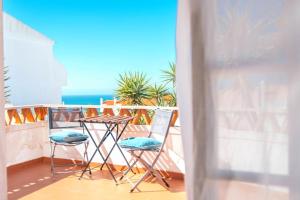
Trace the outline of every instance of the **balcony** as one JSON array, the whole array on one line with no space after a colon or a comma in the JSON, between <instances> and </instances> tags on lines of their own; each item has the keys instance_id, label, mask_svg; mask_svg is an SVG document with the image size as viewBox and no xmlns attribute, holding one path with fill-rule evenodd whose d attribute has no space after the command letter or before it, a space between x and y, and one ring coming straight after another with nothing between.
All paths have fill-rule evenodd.
<instances>
[{"instance_id":1,"label":"balcony","mask_svg":"<svg viewBox=\"0 0 300 200\"><path fill-rule=\"evenodd\" d=\"M160 158L157 167L168 179L171 187L168 191L154 179L149 179L138 187L142 192L129 193L131 185L126 181L122 181L117 187L106 170L94 169L92 177L86 176L82 179L78 181L79 173L68 173L52 177L50 171L49 150L50 150L48 137L49 133L47 118L47 108L54 105L28 105L30 106L11 107L7 107L5 114L6 118L8 182L8 195L9 199L65 199L67 194L70 199L133 199L137 200L154 199L185 199L184 176L184 162L182 149L181 132L178 119L177 112L172 120L172 125L166 145L164 154ZM132 110L136 111L133 120L126 130L124 137L139 136L144 136L148 131L153 111L157 107L143 106L131 106L103 105L101 106L82 106L85 116L94 116L100 113L108 115L130 115ZM235 181L230 181L226 179L218 181L218 194L226 199L259 199L265 189L260 185L245 179L245 173L240 173L241 177ZM251 152L242 149L248 149L247 143L258 145L262 142L248 137L242 140L238 131L233 136L226 131L228 137L220 137L220 165L222 172L226 172L223 161L227 159L223 154L231 149L240 149L239 153L236 153L239 159L246 155L251 157ZM74 162L82 158L82 149L78 148L62 148L58 149L56 162L62 163L66 163L68 157ZM236 162L232 167L241 172L246 171L257 172L254 170L260 170L259 166L259 162L255 162L250 170L247 164ZM120 170L125 164L120 157L119 152L114 152L109 163L116 170ZM269 195L274 199L289 199L288 195L284 188L273 188ZM99 140L104 133L105 129L104 125L90 125L93 133ZM230 123L222 126L229 129L232 119L225 115L228 111L220 110L220 120ZM285 144L277 144L275 150L282 151L282 159L286 158L285 153L280 146ZM108 141L102 150L107 154L107 150L112 145L112 141ZM92 166L96 166L103 161L97 156L93 161ZM138 179L139 175L130 174L129 176L133 181ZM95 148L92 145L88 148L91 155ZM228 145L227 138L230 136L233 142ZM143 168L137 168L136 172L142 172ZM68 172L73 168L66 168L62 169ZM235 115L241 112L236 110ZM243 132L244 136L248 132ZM170 108L176 110L178 108Z\"/></svg>"},{"instance_id":2,"label":"balcony","mask_svg":"<svg viewBox=\"0 0 300 200\"><path fill-rule=\"evenodd\" d=\"M177 111L172 120L172 125L164 152L161 156L156 167L167 177L171 187L168 191L153 179L150 178L139 186L140 192L129 193L131 185L126 180L122 181L117 187L114 182L110 177L107 170L93 169L92 178L85 175L83 179L78 180L79 173L71 172L75 168L63 168L62 170L71 173L60 174L53 177L51 176L49 159L50 149L48 136L49 134L47 118L47 108L53 105L28 105L30 106L6 107L5 115L6 119L7 147L8 187L8 199L64 199L67 193L69 199L153 199L157 198L162 199L185 199L183 176L184 172L184 164L181 140L181 135ZM103 105L101 106L82 106L85 116L94 116L99 114L100 112L107 115L132 115L132 110L136 110L134 118L127 128L123 136L126 137L137 136L143 136L147 134L153 111L157 107L141 106L125 106ZM75 148L62 148L57 149L56 162L62 163L71 162L76 162L82 158L82 147L79 146ZM120 170L125 164L120 157L119 153L114 150L108 163L116 170ZM93 124L89 127L98 140L103 136L105 129L104 125ZM113 141L106 141L103 151L106 155ZM103 161L99 157L95 157L91 166L96 166ZM89 155L93 153L95 148L90 144L88 151ZM130 178L134 181L140 175L129 174ZM136 172L142 172L143 168L137 167ZM125 156L130 160L130 154ZM145 156L151 158L151 153ZM178 108L170 108L176 110Z\"/></svg>"}]
</instances>

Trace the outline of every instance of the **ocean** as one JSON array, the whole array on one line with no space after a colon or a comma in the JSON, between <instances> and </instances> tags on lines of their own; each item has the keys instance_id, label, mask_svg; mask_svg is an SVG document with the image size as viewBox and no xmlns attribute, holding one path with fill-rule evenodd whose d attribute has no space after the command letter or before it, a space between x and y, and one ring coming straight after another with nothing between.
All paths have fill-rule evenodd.
<instances>
[{"instance_id":1,"label":"ocean","mask_svg":"<svg viewBox=\"0 0 300 200\"><path fill-rule=\"evenodd\" d=\"M63 95L62 98L62 102L66 105L100 105L100 100L102 97L103 101L109 100L113 100L114 99L114 95L109 95L109 94L107 95Z\"/></svg>"}]
</instances>

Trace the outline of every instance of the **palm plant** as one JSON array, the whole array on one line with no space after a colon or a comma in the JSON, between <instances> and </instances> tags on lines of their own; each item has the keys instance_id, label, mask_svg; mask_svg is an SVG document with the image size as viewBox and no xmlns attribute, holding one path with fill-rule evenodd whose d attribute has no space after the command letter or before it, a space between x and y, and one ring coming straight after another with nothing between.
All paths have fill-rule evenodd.
<instances>
[{"instance_id":1,"label":"palm plant","mask_svg":"<svg viewBox=\"0 0 300 200\"><path fill-rule=\"evenodd\" d=\"M7 82L10 78L8 75L8 66L4 66L6 67L3 67L3 72L4 78L3 76L4 82L4 91L5 103L10 103L9 99L10 95L10 88L7 84Z\"/></svg>"},{"instance_id":2,"label":"palm plant","mask_svg":"<svg viewBox=\"0 0 300 200\"><path fill-rule=\"evenodd\" d=\"M162 75L163 81L167 83L168 85L168 83L172 83L173 85L173 87L175 87L176 77L175 79L176 75L176 66L174 62L170 62L169 65L169 69L165 70L162 70L163 75L162 73Z\"/></svg>"},{"instance_id":3,"label":"palm plant","mask_svg":"<svg viewBox=\"0 0 300 200\"><path fill-rule=\"evenodd\" d=\"M177 101L176 92L174 91L169 94L171 98L169 102L168 101L169 106L177 106Z\"/></svg>"},{"instance_id":4,"label":"palm plant","mask_svg":"<svg viewBox=\"0 0 300 200\"><path fill-rule=\"evenodd\" d=\"M155 99L156 103L156 105L161 106L165 105L164 104L164 97L168 94L168 90L165 85L161 84L161 85L154 84L154 85L149 87L149 94L150 98L151 98Z\"/></svg>"},{"instance_id":5,"label":"palm plant","mask_svg":"<svg viewBox=\"0 0 300 200\"><path fill-rule=\"evenodd\" d=\"M163 80L166 84L171 83L172 83L173 89L172 87L172 92L168 95L172 98L168 101L169 106L176 106L177 103L176 98L175 86L176 80L176 64L173 62L169 62L169 68L166 70L162 70L162 76Z\"/></svg>"},{"instance_id":6,"label":"palm plant","mask_svg":"<svg viewBox=\"0 0 300 200\"><path fill-rule=\"evenodd\" d=\"M143 99L148 99L149 97L148 93L149 85L149 80L147 79L145 74L137 72L133 73L129 72L129 73L120 74L119 76L118 87L116 91L117 96L121 99L119 100L126 101L128 104L133 105L142 105L143 103Z\"/></svg>"}]
</instances>

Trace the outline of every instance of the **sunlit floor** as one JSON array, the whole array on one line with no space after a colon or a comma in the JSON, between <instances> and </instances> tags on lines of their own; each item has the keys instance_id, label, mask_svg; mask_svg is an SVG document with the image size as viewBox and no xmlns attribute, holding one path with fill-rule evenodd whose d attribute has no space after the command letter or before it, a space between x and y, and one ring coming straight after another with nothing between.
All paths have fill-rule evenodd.
<instances>
[{"instance_id":1,"label":"sunlit floor","mask_svg":"<svg viewBox=\"0 0 300 200\"><path fill-rule=\"evenodd\" d=\"M62 199L67 200L79 200L84 199L91 200L95 199L108 200L122 199L123 200L148 200L153 199L176 200L181 200L185 199L184 185L182 180L169 180L171 188L168 191L154 180L141 183L139 187L140 192L129 193L131 185L126 181L124 181L117 186L115 185L114 181L109 178L107 172L97 170L93 171L92 179L88 176L86 176L82 179L78 180L78 174L61 174L52 179L49 168L49 164L41 163L36 164L27 166L20 170L8 171L8 194L9 200L17 199L32 200L58 200ZM139 177L133 177L132 181Z\"/></svg>"},{"instance_id":2,"label":"sunlit floor","mask_svg":"<svg viewBox=\"0 0 300 200\"><path fill-rule=\"evenodd\" d=\"M168 180L171 186L168 191L153 179L146 182L142 182L139 187L140 192L129 193L131 186L126 180L121 182L117 187L107 171L100 171L97 169L93 170L92 178L87 175L80 180L78 180L79 173L59 175L52 179L49 168L49 164L40 162L26 166L17 170L8 170L8 194L9 200L21 199L28 200L95 200L154 200L185 200L184 184L182 180ZM217 199L224 200L265 200L267 196L271 200L289 200L288 192L284 188L263 186L256 184L237 181L224 181L218 181ZM130 180L134 181L139 178L139 175L131 175ZM212 194L216 195L213 191Z\"/></svg>"}]
</instances>

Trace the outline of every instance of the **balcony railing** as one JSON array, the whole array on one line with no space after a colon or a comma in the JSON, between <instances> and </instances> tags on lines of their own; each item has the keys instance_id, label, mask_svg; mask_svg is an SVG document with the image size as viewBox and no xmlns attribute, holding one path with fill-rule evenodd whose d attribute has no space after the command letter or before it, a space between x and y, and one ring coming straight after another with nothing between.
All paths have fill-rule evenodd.
<instances>
[{"instance_id":1,"label":"balcony railing","mask_svg":"<svg viewBox=\"0 0 300 200\"><path fill-rule=\"evenodd\" d=\"M100 105L57 105L43 104L41 105L35 105L13 106L7 106L5 109L5 120L7 126L11 125L15 125L45 121L47 120L47 113L49 107L63 107L67 108L74 107L81 107L85 116L90 117L96 116L100 114L109 115L133 116L135 118L131 122L131 124L138 125L142 124L147 125L151 124L152 117L154 112L153 111L158 108L174 110L174 114L171 123L173 127L178 119L178 107L168 107L146 106L136 106L112 105L108 105L104 104Z\"/></svg>"},{"instance_id":2,"label":"balcony railing","mask_svg":"<svg viewBox=\"0 0 300 200\"><path fill-rule=\"evenodd\" d=\"M169 151L164 152L164 159L159 161L158 167L175 177L182 177L184 170L184 164L182 152L181 137L181 129L178 118L178 109L174 107L137 106L107 105L49 105L44 105L7 106L5 109L7 141L8 151L7 160L8 166L14 165L36 159L42 158L46 158L50 155L49 140L49 130L47 126L47 113L49 107L63 107L67 108L74 107L81 107L85 116L89 117L101 114L110 115L122 115L133 116L134 118L130 123L125 132L124 137L146 136L149 132L149 125L151 122L154 110L158 108L174 110L174 116L171 124L176 126L170 128L168 140L166 144L166 148ZM66 159L80 160L82 157L77 148L57 148L57 155L59 158ZM88 124L89 128L92 134L98 139L105 133L106 127L102 124ZM108 161L110 163L114 165L121 166L126 165L120 158L118 153L116 154L113 153L112 159ZM112 145L112 141L108 140L106 145L103 146L104 152L108 151L105 149ZM101 158L96 156L94 162L98 163L102 162ZM93 147L90 147L88 154L91 156L93 152Z\"/></svg>"}]
</instances>

